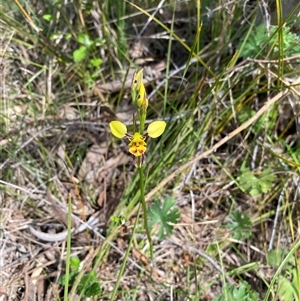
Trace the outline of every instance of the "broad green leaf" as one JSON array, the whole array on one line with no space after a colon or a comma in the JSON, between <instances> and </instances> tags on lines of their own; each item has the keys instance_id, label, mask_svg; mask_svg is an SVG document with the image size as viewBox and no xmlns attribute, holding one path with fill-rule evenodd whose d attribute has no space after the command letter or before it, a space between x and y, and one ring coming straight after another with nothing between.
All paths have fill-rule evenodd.
<instances>
[{"instance_id":1,"label":"broad green leaf","mask_svg":"<svg viewBox=\"0 0 300 301\"><path fill-rule=\"evenodd\" d=\"M92 42L87 34L83 33L80 33L77 38L77 42L83 45L87 48L91 47L92 43Z\"/></svg>"},{"instance_id":2,"label":"broad green leaf","mask_svg":"<svg viewBox=\"0 0 300 301\"><path fill-rule=\"evenodd\" d=\"M89 285L89 286L85 288L84 292L84 296L87 297L91 297L98 296L100 295L102 290L101 291L101 286L99 281L98 281L96 282L95 282Z\"/></svg>"},{"instance_id":3,"label":"broad green leaf","mask_svg":"<svg viewBox=\"0 0 300 301\"><path fill-rule=\"evenodd\" d=\"M161 240L164 236L166 232L167 236L171 235L175 224L177 223L179 218L180 218L180 214L177 208L171 209L175 204L176 202L174 199L169 197L164 200L163 204L162 205L160 201L156 201L149 209L149 211L148 215L149 219L148 224L150 229L151 228L156 224L160 225L158 233L158 238Z\"/></svg>"},{"instance_id":4,"label":"broad green leaf","mask_svg":"<svg viewBox=\"0 0 300 301\"><path fill-rule=\"evenodd\" d=\"M76 257L72 257L70 261L71 268L75 271L77 272L79 268L80 264L80 260L78 256L74 256Z\"/></svg>"},{"instance_id":5,"label":"broad green leaf","mask_svg":"<svg viewBox=\"0 0 300 301\"><path fill-rule=\"evenodd\" d=\"M73 52L73 59L75 63L78 63L85 59L88 55L88 51L86 47L84 46L80 46L78 49Z\"/></svg>"},{"instance_id":6,"label":"broad green leaf","mask_svg":"<svg viewBox=\"0 0 300 301\"><path fill-rule=\"evenodd\" d=\"M240 212L241 211L234 211L230 216L232 220L232 222L226 226L229 231L230 231L233 238L239 240L241 240L245 238L249 238L251 236L251 232L252 224L249 216Z\"/></svg>"},{"instance_id":7,"label":"broad green leaf","mask_svg":"<svg viewBox=\"0 0 300 301\"><path fill-rule=\"evenodd\" d=\"M271 189L273 182L276 178L276 177L273 173L272 175L272 171L269 167L257 176L252 172L249 170L244 170L241 176L237 179L239 183L240 186L244 192L248 192L249 190L250 195L255 196L263 193L267 193Z\"/></svg>"},{"instance_id":8,"label":"broad green leaf","mask_svg":"<svg viewBox=\"0 0 300 301\"><path fill-rule=\"evenodd\" d=\"M53 16L49 14L45 14L44 16L43 14L43 19L44 19L49 22L53 20L54 20Z\"/></svg>"},{"instance_id":9,"label":"broad green leaf","mask_svg":"<svg viewBox=\"0 0 300 301\"><path fill-rule=\"evenodd\" d=\"M258 301L259 299L259 295L256 291L252 290L248 284L241 283L238 287L231 285L233 286L225 286L222 291L222 295L219 295L213 299L211 300L214 301ZM225 296L227 297L225 299L224 295Z\"/></svg>"},{"instance_id":10,"label":"broad green leaf","mask_svg":"<svg viewBox=\"0 0 300 301\"><path fill-rule=\"evenodd\" d=\"M89 62L89 66L96 67L100 67L102 65L103 61L103 60L99 58L97 59L90 59Z\"/></svg>"}]
</instances>

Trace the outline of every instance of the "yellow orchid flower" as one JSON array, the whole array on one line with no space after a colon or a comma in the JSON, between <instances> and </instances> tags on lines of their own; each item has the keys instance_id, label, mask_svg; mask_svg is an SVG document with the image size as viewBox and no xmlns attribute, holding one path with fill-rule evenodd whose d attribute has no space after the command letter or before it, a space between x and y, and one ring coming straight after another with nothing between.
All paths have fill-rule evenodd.
<instances>
[{"instance_id":1,"label":"yellow orchid flower","mask_svg":"<svg viewBox=\"0 0 300 301\"><path fill-rule=\"evenodd\" d=\"M142 155L144 154L146 150L146 146L145 137L140 134L136 132L132 137L129 144L129 152L135 156L137 157Z\"/></svg>"},{"instance_id":2,"label":"yellow orchid flower","mask_svg":"<svg viewBox=\"0 0 300 301\"><path fill-rule=\"evenodd\" d=\"M129 152L135 156L137 157L142 156L145 152L147 148L146 149L147 142L146 144L145 140L148 136L152 138L156 138L160 136L164 131L166 126L166 122L162 121L155 121L151 123L148 127L147 132L143 135L137 132L136 132L132 135L128 134L127 131L127 127L122 122L118 121L113 121L109 124L111 132L114 136L118 138L122 138L126 136L129 140Z\"/></svg>"}]
</instances>

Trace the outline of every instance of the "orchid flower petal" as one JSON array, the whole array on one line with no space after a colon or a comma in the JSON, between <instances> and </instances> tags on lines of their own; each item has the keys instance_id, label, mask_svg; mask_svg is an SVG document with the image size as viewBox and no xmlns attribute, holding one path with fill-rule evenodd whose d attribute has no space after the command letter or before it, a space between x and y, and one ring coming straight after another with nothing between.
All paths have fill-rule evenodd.
<instances>
[{"instance_id":1,"label":"orchid flower petal","mask_svg":"<svg viewBox=\"0 0 300 301\"><path fill-rule=\"evenodd\" d=\"M109 123L110 129L113 135L118 138L122 138L127 134L127 130L126 125L119 121L113 121Z\"/></svg>"},{"instance_id":2,"label":"orchid flower petal","mask_svg":"<svg viewBox=\"0 0 300 301\"><path fill-rule=\"evenodd\" d=\"M147 131L148 135L152 138L156 138L160 136L164 131L166 126L166 122L162 121L155 121L149 124Z\"/></svg>"},{"instance_id":3,"label":"orchid flower petal","mask_svg":"<svg viewBox=\"0 0 300 301\"><path fill-rule=\"evenodd\" d=\"M129 152L135 156L137 157L142 155L145 153L146 149L146 142L143 140L145 139L141 134L136 132L132 137L132 138L129 144Z\"/></svg>"}]
</instances>

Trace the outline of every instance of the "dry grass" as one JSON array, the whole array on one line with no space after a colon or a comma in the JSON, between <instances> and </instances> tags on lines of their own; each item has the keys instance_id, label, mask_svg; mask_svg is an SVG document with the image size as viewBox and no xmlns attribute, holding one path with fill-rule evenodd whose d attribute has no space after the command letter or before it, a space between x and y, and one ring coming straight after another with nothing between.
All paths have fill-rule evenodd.
<instances>
[{"instance_id":1,"label":"dry grass","mask_svg":"<svg viewBox=\"0 0 300 301\"><path fill-rule=\"evenodd\" d=\"M148 244L140 224L118 292L118 300L211 300L223 291L225 284L247 283L260 294L259 300L284 300L276 286L272 287L272 299L264 299L270 283L278 269L268 263L269 250L281 249L293 252L293 266L299 264L299 183L298 136L299 93L296 86L300 71L296 68L299 56L285 61L284 68L279 60L244 60L235 56L240 37L247 34L248 24L239 1L223 1L211 3L211 10L202 9L203 24L201 34L197 36L197 14L193 3L164 5L161 10L149 9L157 18L177 35L170 43L170 34L155 21L147 23L148 18L126 3L126 11L122 16L123 3L109 8L97 2L91 7L83 3L69 3L61 9L48 2L49 6L31 1L24 5L15 0L13 4L2 5L1 42L0 168L1 240L0 273L0 300L63 300L63 286L58 283L66 269L67 251L66 247L68 201L72 204L71 224L73 229L71 257L78 256L83 263L81 275L95 269L103 291L98 298L89 299L71 290L68 300L109 300L130 238L139 199L136 171L127 152L126 142L116 142L109 133L108 123L115 118L131 125L133 110L130 95L131 77L136 68L144 66L145 84L150 98L149 119L160 117L168 121L167 131L157 144L149 144L150 151L146 160L148 202L173 196L182 216L172 235L159 242L153 230L155 265L151 274ZM267 167L275 177L269 190L254 196L239 182L245 171L242 167L250 169L258 178ZM85 62L75 64L71 56L78 46L76 39L80 32L88 32L92 38L103 38L104 44L91 50ZM251 217L251 237L238 240L229 228L235 210ZM119 228L110 221L112 215L127 217L127 224ZM104 61L99 69L89 66L90 59L99 57ZM54 19L47 23L41 16L52 13ZM18 2L29 15L24 15L17 6ZM191 52L198 53L201 60L192 56ZM183 45L192 48L189 53Z\"/></svg>"}]
</instances>

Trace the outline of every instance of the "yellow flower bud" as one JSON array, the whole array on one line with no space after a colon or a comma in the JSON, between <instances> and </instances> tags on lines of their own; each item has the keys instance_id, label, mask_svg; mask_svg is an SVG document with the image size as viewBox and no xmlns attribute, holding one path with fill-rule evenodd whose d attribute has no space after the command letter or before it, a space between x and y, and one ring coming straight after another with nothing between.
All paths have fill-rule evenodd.
<instances>
[{"instance_id":1,"label":"yellow flower bud","mask_svg":"<svg viewBox=\"0 0 300 301\"><path fill-rule=\"evenodd\" d=\"M140 89L139 89L137 97L137 101L138 107L145 107L146 105L146 109L148 105L148 101L146 97L146 92L145 87L143 83L140 84Z\"/></svg>"},{"instance_id":2,"label":"yellow flower bud","mask_svg":"<svg viewBox=\"0 0 300 301\"><path fill-rule=\"evenodd\" d=\"M143 69L142 69L137 72L135 72L133 77L132 86L131 88L137 92L139 91L143 78Z\"/></svg>"}]
</instances>

